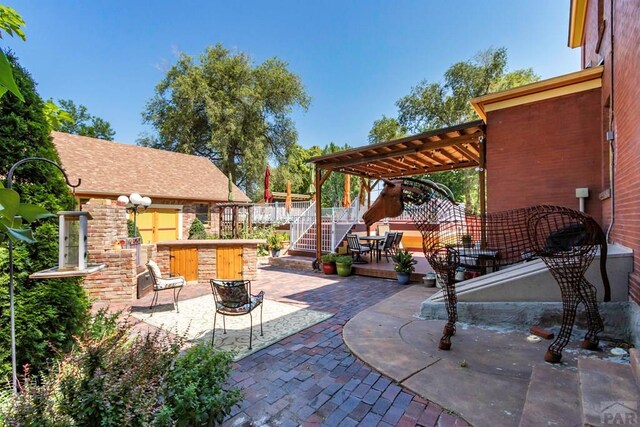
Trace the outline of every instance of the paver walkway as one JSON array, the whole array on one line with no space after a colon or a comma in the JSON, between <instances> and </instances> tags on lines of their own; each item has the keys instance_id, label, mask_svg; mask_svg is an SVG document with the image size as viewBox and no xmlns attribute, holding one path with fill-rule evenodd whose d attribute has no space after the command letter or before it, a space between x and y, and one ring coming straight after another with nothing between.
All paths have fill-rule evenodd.
<instances>
[{"instance_id":1,"label":"paver walkway","mask_svg":"<svg viewBox=\"0 0 640 427\"><path fill-rule=\"evenodd\" d=\"M342 329L346 322L356 314L405 288L394 281L352 276L347 278L263 268L253 285L254 289L264 289L268 297L284 302L305 304L313 309L334 312L334 317L283 340L240 361L234 367L232 383L245 390L245 399L226 422L227 426L271 425L290 426L302 425L351 426L449 426L468 425L464 421L437 405L426 401L399 386L388 378L381 375L351 354L342 340Z\"/></svg>"}]
</instances>

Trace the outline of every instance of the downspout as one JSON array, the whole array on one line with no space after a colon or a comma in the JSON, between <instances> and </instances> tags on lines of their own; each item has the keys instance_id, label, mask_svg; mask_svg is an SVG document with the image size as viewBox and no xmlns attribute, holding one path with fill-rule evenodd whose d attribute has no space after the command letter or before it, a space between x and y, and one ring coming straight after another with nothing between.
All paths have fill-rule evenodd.
<instances>
[{"instance_id":1,"label":"downspout","mask_svg":"<svg viewBox=\"0 0 640 427\"><path fill-rule=\"evenodd\" d=\"M609 130L607 133L607 139L609 143L610 167L609 166L610 182L610 199L611 220L606 233L606 241L609 242L610 235L615 221L615 175L614 171L615 165L615 157L616 153L615 148L615 139L614 126L615 108L614 97L615 93L614 78L614 21L614 0L610 0L611 23L610 38L611 61L610 84L611 91L610 106L611 112L609 122Z\"/></svg>"}]
</instances>

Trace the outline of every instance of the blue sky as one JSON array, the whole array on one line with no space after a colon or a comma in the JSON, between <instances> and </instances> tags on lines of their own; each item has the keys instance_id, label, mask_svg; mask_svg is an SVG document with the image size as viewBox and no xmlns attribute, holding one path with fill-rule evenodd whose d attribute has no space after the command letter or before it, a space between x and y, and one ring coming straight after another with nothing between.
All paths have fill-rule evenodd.
<instances>
[{"instance_id":1,"label":"blue sky","mask_svg":"<svg viewBox=\"0 0 640 427\"><path fill-rule=\"evenodd\" d=\"M208 46L221 42L225 47L248 53L257 64L274 55L287 62L290 70L300 76L313 102L307 112L296 111L293 116L299 132L299 143L306 147L332 142L354 146L365 145L372 122L384 115L396 117L395 102L422 80L440 81L445 70L455 62L468 59L481 50L491 47L508 47L510 70L529 67L544 78L579 70L581 52L567 48L569 0L499 1L379 0L217 1L99 1L43 0L39 1L7 1L25 18L27 41L8 38L0 39L0 46L12 48L37 82L40 95L46 99L71 99L88 107L89 112L108 120L116 130L116 141L134 143L141 132L152 130L141 121L141 113L168 66L174 63L178 51L197 56Z\"/></svg>"}]
</instances>

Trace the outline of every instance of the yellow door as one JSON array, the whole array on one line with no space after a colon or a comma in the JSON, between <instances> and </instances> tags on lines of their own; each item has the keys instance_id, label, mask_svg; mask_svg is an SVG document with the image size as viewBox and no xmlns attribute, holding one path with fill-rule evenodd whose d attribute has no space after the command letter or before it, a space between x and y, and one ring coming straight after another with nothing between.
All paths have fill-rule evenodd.
<instances>
[{"instance_id":1,"label":"yellow door","mask_svg":"<svg viewBox=\"0 0 640 427\"><path fill-rule=\"evenodd\" d=\"M172 275L177 276L183 276L188 281L198 281L198 251L196 247L172 247L170 251L170 270Z\"/></svg>"},{"instance_id":2,"label":"yellow door","mask_svg":"<svg viewBox=\"0 0 640 427\"><path fill-rule=\"evenodd\" d=\"M137 226L143 239L143 243L155 243L161 241L174 240L178 240L178 211L173 209L155 209L149 209L137 215ZM133 219L132 213L130 218Z\"/></svg>"},{"instance_id":3,"label":"yellow door","mask_svg":"<svg viewBox=\"0 0 640 427\"><path fill-rule=\"evenodd\" d=\"M243 265L243 260L242 247L226 246L218 247L216 251L216 278L221 279L242 279L243 277L242 269Z\"/></svg>"}]
</instances>

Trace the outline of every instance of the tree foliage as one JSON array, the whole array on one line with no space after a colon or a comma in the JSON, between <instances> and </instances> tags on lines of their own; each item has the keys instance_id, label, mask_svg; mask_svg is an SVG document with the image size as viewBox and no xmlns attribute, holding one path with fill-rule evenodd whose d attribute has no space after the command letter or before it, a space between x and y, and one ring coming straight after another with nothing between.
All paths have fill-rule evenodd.
<instances>
[{"instance_id":1,"label":"tree foliage","mask_svg":"<svg viewBox=\"0 0 640 427\"><path fill-rule=\"evenodd\" d=\"M306 162L312 157L320 155L322 151L320 147L316 146L306 149L295 143L286 155L285 161L272 170L271 175L271 184L270 186L272 191L286 191L286 183L288 179L291 183L291 189L292 193L301 194L308 194L310 186L313 182L313 173L314 169L312 164Z\"/></svg>"},{"instance_id":2,"label":"tree foliage","mask_svg":"<svg viewBox=\"0 0 640 427\"><path fill-rule=\"evenodd\" d=\"M28 245L18 242L14 245L15 296L16 310L16 332L18 367L28 362L34 366L34 371L46 367L47 360L57 352L67 349L72 345L72 335L81 328L89 304L79 279L36 281L28 278L29 274L56 265L58 258L57 222L49 220L42 223L33 231L36 242ZM27 157L41 157L60 162L49 134L50 130L44 112L44 103L35 90L35 85L29 74L20 66L12 55L8 54L15 80L24 98L24 102L9 92L0 99L0 174L5 176L11 166L18 161ZM22 202L34 204L51 212L73 209L74 202L64 180L56 168L44 162L27 162L16 170L13 181L13 189L17 191ZM10 374L8 287L9 277L8 253L6 245L1 245L0 253L0 378Z\"/></svg>"},{"instance_id":3,"label":"tree foliage","mask_svg":"<svg viewBox=\"0 0 640 427\"><path fill-rule=\"evenodd\" d=\"M16 35L24 41L26 37L22 28L25 26L25 22L16 10L8 6L0 5L0 39L3 31L7 34L12 37ZM4 52L0 49L0 98L8 91L22 101L23 97L13 75L11 65Z\"/></svg>"},{"instance_id":4,"label":"tree foliage","mask_svg":"<svg viewBox=\"0 0 640 427\"><path fill-rule=\"evenodd\" d=\"M397 101L398 113L397 123L400 128L414 134L440 128L448 127L479 119L469 102L471 98L537 81L539 78L530 67L509 72L507 66L507 48L483 50L469 60L455 63L445 73L443 83L423 81L411 89L410 93ZM430 174L428 178L449 186L458 200L465 203L472 208L477 208L479 202L477 172L471 168L463 170ZM384 118L375 122L370 135L384 135L383 130L393 127L392 119Z\"/></svg>"},{"instance_id":5,"label":"tree foliage","mask_svg":"<svg viewBox=\"0 0 640 427\"><path fill-rule=\"evenodd\" d=\"M210 159L251 197L260 192L263 175L269 158L282 162L297 139L297 132L290 115L294 107L307 108L310 101L299 77L287 69L287 64L278 58L270 58L255 66L247 54L241 52L233 53L219 44L206 49L197 61L183 52L156 87L155 96L149 101L143 114L143 120L154 127L156 134L144 136L137 141L141 145L203 156Z\"/></svg>"},{"instance_id":6,"label":"tree foliage","mask_svg":"<svg viewBox=\"0 0 640 427\"><path fill-rule=\"evenodd\" d=\"M91 137L106 140L113 140L115 136L115 132L108 121L96 116L89 114L86 106L82 105L77 105L70 99L58 99L62 111L68 112L69 120L61 121L52 127L53 129L72 134Z\"/></svg>"},{"instance_id":7,"label":"tree foliage","mask_svg":"<svg viewBox=\"0 0 640 427\"><path fill-rule=\"evenodd\" d=\"M407 134L406 129L395 118L384 116L381 119L375 120L368 136L368 142L372 144L389 141L403 137Z\"/></svg>"}]
</instances>

